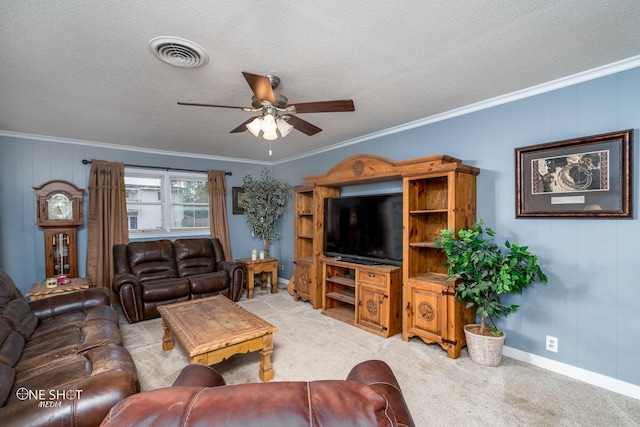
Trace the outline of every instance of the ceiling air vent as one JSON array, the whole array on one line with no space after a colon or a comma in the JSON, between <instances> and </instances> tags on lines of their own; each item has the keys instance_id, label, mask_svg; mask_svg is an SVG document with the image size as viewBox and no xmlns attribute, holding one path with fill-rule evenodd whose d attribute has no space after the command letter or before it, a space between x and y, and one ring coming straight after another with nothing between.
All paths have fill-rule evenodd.
<instances>
[{"instance_id":1,"label":"ceiling air vent","mask_svg":"<svg viewBox=\"0 0 640 427\"><path fill-rule=\"evenodd\" d=\"M175 66L186 68L193 68L201 66L207 63L208 59L208 55L201 47L194 43L187 40L175 37L156 37L149 42L149 46L152 52L161 60Z\"/></svg>"}]
</instances>

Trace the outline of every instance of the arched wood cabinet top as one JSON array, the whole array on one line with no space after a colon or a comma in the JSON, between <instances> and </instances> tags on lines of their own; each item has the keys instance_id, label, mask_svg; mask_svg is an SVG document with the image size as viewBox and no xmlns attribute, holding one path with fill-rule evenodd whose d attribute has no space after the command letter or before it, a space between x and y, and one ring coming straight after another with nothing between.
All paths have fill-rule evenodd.
<instances>
[{"instance_id":1,"label":"arched wood cabinet top","mask_svg":"<svg viewBox=\"0 0 640 427\"><path fill-rule=\"evenodd\" d=\"M417 158L395 162L383 157L365 154L359 154L347 158L341 161L324 174L305 177L303 179L305 185L312 185L337 186L366 183L389 180L406 176L456 169L464 169L469 172L478 175L479 169L461 164L461 160L447 155L442 154Z\"/></svg>"}]
</instances>

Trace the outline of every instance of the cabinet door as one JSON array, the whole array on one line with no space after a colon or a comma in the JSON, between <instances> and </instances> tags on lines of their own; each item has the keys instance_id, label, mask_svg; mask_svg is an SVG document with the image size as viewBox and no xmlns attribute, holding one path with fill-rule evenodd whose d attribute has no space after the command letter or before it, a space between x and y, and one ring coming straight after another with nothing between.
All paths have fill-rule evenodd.
<instances>
[{"instance_id":1,"label":"cabinet door","mask_svg":"<svg viewBox=\"0 0 640 427\"><path fill-rule=\"evenodd\" d=\"M358 299L356 311L356 317L358 325L377 333L383 334L387 330L387 326L385 320L388 316L388 299L384 292L384 289L374 286L370 286L360 283L358 287Z\"/></svg>"},{"instance_id":2,"label":"cabinet door","mask_svg":"<svg viewBox=\"0 0 640 427\"><path fill-rule=\"evenodd\" d=\"M312 264L303 262L295 261L295 273L294 280L295 284L294 289L294 293L296 297L308 300L312 294L315 288L314 283L314 279L312 273Z\"/></svg>"},{"instance_id":3,"label":"cabinet door","mask_svg":"<svg viewBox=\"0 0 640 427\"><path fill-rule=\"evenodd\" d=\"M408 334L411 336L417 335L427 342L441 342L446 333L447 299L443 292L442 286L438 285L430 286L410 286L408 290L408 308L410 312L408 320Z\"/></svg>"}]
</instances>

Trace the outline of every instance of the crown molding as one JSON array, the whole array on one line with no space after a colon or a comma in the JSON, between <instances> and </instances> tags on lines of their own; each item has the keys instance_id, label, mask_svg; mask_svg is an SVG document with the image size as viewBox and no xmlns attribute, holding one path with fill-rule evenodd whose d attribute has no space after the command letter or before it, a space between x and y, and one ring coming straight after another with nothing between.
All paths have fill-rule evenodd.
<instances>
[{"instance_id":1,"label":"crown molding","mask_svg":"<svg viewBox=\"0 0 640 427\"><path fill-rule=\"evenodd\" d=\"M635 68L640 67L640 55L619 61L538 85L465 106L425 118L338 143L305 153L298 156L288 158L272 163L277 164L300 159L351 145L397 133L457 117L545 93Z\"/></svg>"},{"instance_id":2,"label":"crown molding","mask_svg":"<svg viewBox=\"0 0 640 427\"><path fill-rule=\"evenodd\" d=\"M143 153L201 159L219 161L244 163L266 165L272 165L272 162L268 162L249 159L244 159L209 155L203 154L179 152L138 147L91 141L32 134L7 131L0 130L0 136L60 143L77 145L90 146L98 148L104 148Z\"/></svg>"},{"instance_id":3,"label":"crown molding","mask_svg":"<svg viewBox=\"0 0 640 427\"><path fill-rule=\"evenodd\" d=\"M89 146L155 154L221 161L268 165L276 165L313 156L322 153L390 135L490 108L581 83L635 68L640 67L640 55L619 61L528 88L517 91L472 104L418 120L331 145L277 161L269 162L218 156L159 150L96 142L5 131L0 130L0 136L46 141Z\"/></svg>"}]
</instances>

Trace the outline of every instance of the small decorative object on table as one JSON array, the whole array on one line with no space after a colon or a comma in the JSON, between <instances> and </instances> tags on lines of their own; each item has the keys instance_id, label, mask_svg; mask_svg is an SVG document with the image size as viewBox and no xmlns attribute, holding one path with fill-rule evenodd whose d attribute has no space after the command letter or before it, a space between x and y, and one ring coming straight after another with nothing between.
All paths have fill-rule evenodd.
<instances>
[{"instance_id":1,"label":"small decorative object on table","mask_svg":"<svg viewBox=\"0 0 640 427\"><path fill-rule=\"evenodd\" d=\"M71 283L71 279L66 275L62 274L64 275L59 275L57 278L57 284L60 285L66 285L70 283Z\"/></svg>"}]
</instances>

